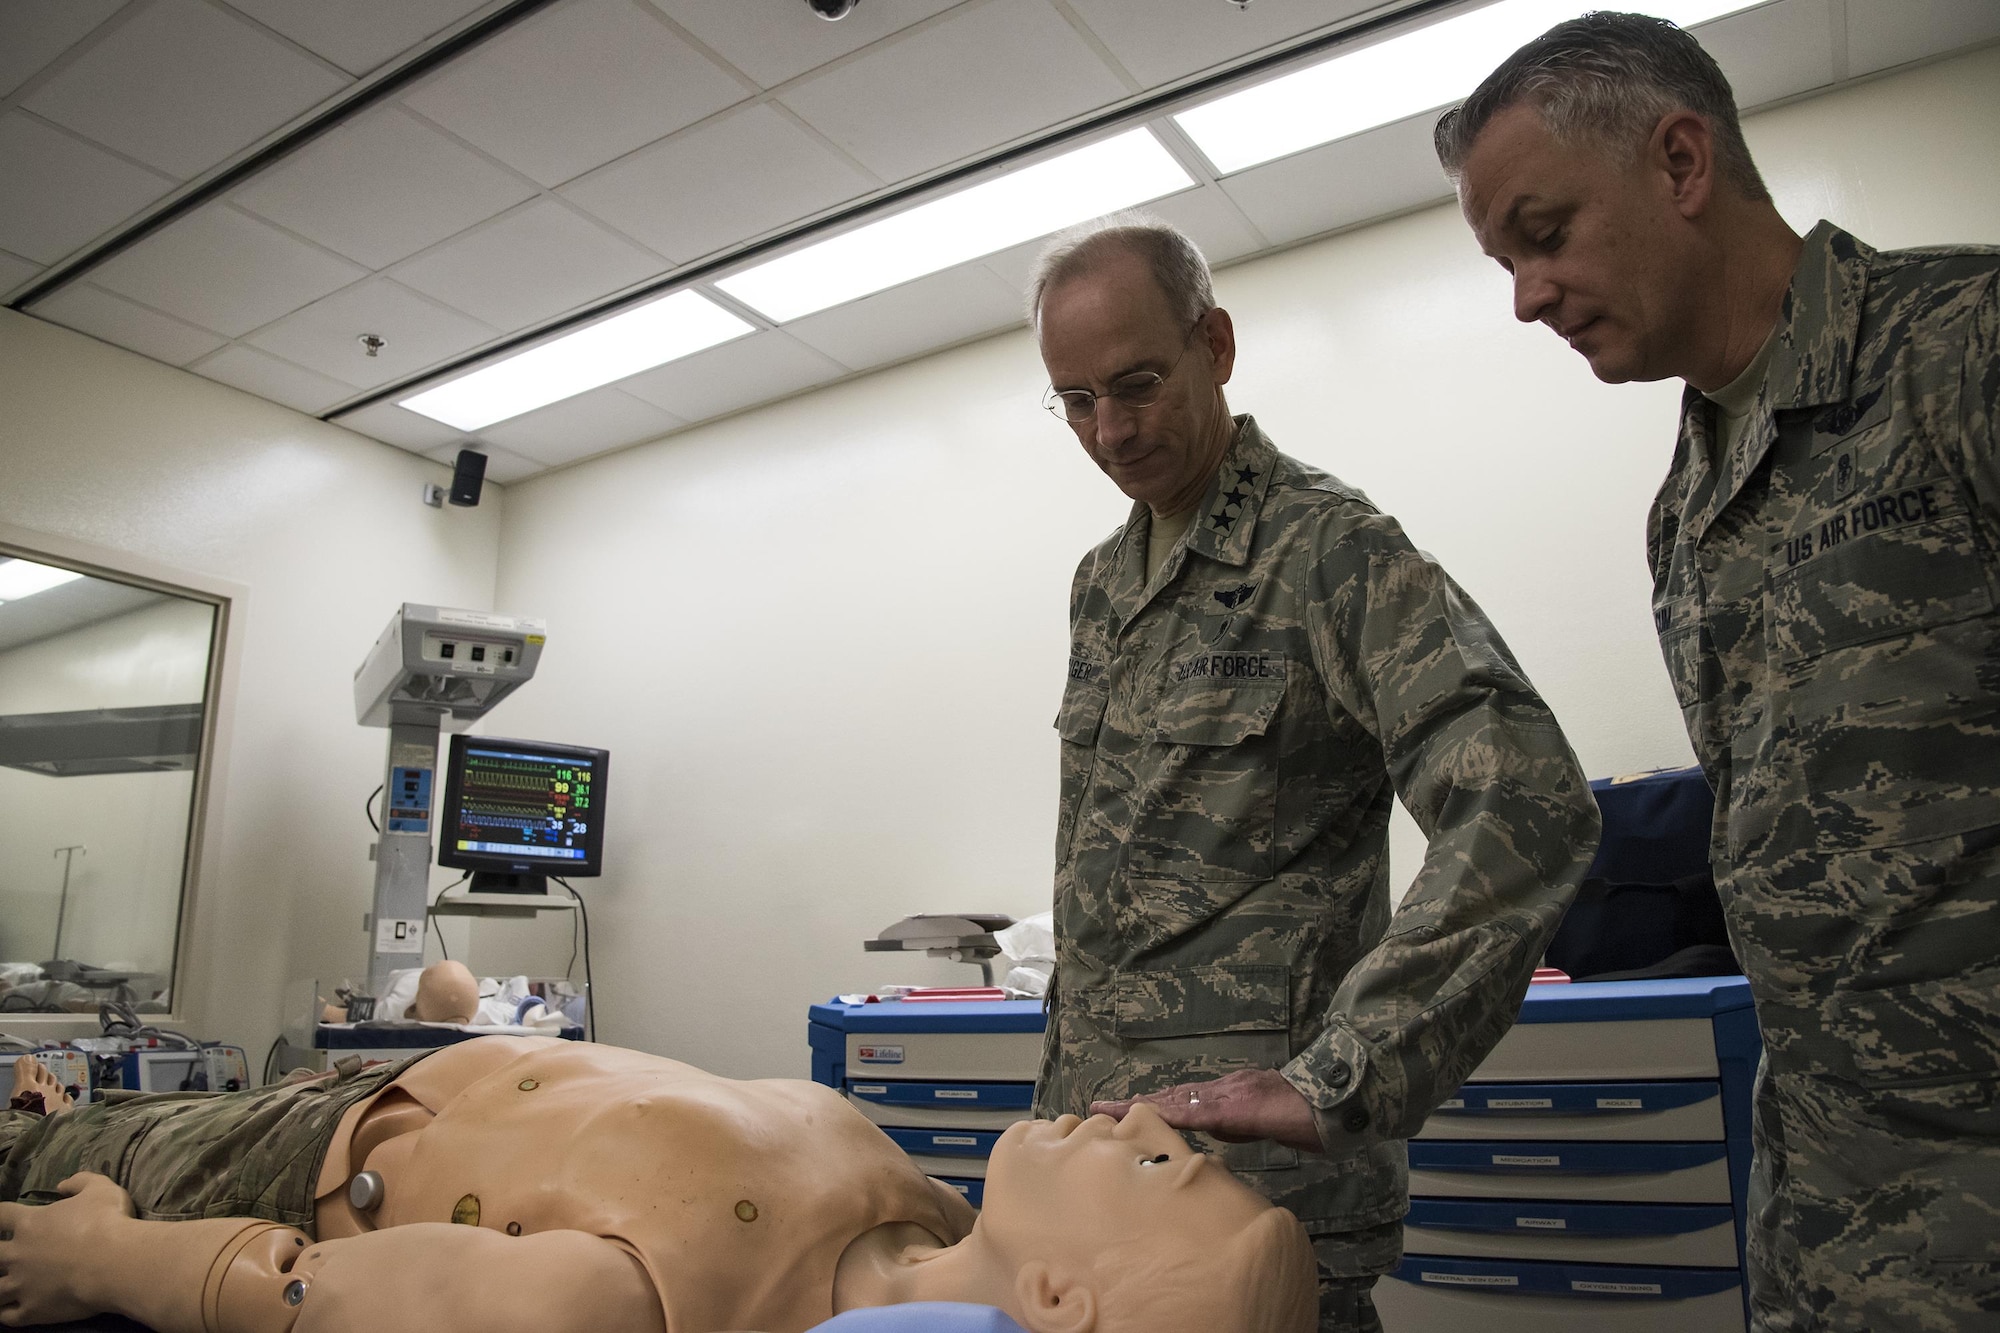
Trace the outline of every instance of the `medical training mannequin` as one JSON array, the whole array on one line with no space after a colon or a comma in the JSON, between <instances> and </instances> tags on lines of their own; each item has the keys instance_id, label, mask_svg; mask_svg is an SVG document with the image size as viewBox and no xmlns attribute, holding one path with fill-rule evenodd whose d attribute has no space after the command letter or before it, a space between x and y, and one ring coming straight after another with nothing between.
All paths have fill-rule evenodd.
<instances>
[{"instance_id":1,"label":"medical training mannequin","mask_svg":"<svg viewBox=\"0 0 2000 1333\"><path fill-rule=\"evenodd\" d=\"M479 982L463 963L447 959L426 967L420 976L415 997L410 1008L409 1017L425 1022L467 1024L472 1022L479 1008Z\"/></svg>"},{"instance_id":2,"label":"medical training mannequin","mask_svg":"<svg viewBox=\"0 0 2000 1333\"><path fill-rule=\"evenodd\" d=\"M793 1333L846 1309L922 1299L998 1305L1033 1333L1301 1333L1314 1327L1314 1259L1301 1224L1245 1188L1143 1106L1126 1117L1022 1122L1004 1133L990 1161L983 1214L919 1172L893 1143L831 1088L789 1080L736 1081L635 1051L542 1038L486 1036L401 1065L325 1078L380 1083L340 1115L317 1171L309 1229L235 1215L144 1221L127 1190L102 1175L36 1176L38 1152L62 1172L89 1156L60 1148L60 1136L111 1123L120 1106L67 1109L63 1092L30 1056L16 1065L17 1102L41 1097L52 1115L0 1142L0 1198L53 1199L44 1205L0 1202L0 1325L14 1327L117 1312L164 1333L325 1333L469 1330ZM114 1133L106 1157L149 1199L176 1188L169 1166L215 1174L199 1155L174 1164L130 1159L172 1152L170 1117L141 1137ZM190 1100L143 1099L121 1104L169 1117L183 1109L251 1107L314 1094L309 1084ZM355 1207L357 1176L379 1193L371 1212Z\"/></svg>"}]
</instances>

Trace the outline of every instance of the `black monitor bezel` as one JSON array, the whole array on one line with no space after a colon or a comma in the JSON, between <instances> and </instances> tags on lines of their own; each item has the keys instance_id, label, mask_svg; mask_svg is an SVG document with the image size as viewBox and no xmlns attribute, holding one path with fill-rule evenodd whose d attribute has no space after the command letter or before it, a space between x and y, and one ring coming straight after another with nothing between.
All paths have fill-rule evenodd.
<instances>
[{"instance_id":1,"label":"black monitor bezel","mask_svg":"<svg viewBox=\"0 0 2000 1333\"><path fill-rule=\"evenodd\" d=\"M602 807L607 784L609 754L604 749L522 739L457 733L450 737L443 794L435 826L437 833L437 865L466 871L564 878L590 878L602 875L604 829ZM474 746L485 748L507 747L552 759L588 758L596 773L593 797L595 815L587 839L589 853L583 862L559 862L546 859L457 851L455 841L465 749Z\"/></svg>"}]
</instances>

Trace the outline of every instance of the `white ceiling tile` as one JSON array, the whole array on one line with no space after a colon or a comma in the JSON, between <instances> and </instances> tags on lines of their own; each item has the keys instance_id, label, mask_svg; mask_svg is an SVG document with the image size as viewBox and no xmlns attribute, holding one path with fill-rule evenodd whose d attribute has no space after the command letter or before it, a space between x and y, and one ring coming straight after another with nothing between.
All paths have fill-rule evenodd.
<instances>
[{"instance_id":1,"label":"white ceiling tile","mask_svg":"<svg viewBox=\"0 0 2000 1333\"><path fill-rule=\"evenodd\" d=\"M338 416L333 423L381 441L414 452L427 454L435 450L446 450L446 456L470 441L464 432L386 401Z\"/></svg>"},{"instance_id":2,"label":"white ceiling tile","mask_svg":"<svg viewBox=\"0 0 2000 1333\"><path fill-rule=\"evenodd\" d=\"M1215 0L1069 0L1071 6L1127 70L1146 87L1157 86L1382 6L1380 0L1259 0L1245 8Z\"/></svg>"},{"instance_id":3,"label":"white ceiling tile","mask_svg":"<svg viewBox=\"0 0 2000 1333\"><path fill-rule=\"evenodd\" d=\"M198 0L156 0L32 93L23 103L32 111L179 178L191 178L333 94L350 82L279 40Z\"/></svg>"},{"instance_id":4,"label":"white ceiling tile","mask_svg":"<svg viewBox=\"0 0 2000 1333\"><path fill-rule=\"evenodd\" d=\"M844 375L847 369L818 351L801 344L782 331L763 331L620 381L616 387L688 421L700 421L758 403L767 402Z\"/></svg>"},{"instance_id":5,"label":"white ceiling tile","mask_svg":"<svg viewBox=\"0 0 2000 1333\"><path fill-rule=\"evenodd\" d=\"M310 415L315 414L354 393L354 387L241 344L234 344L188 367L199 374Z\"/></svg>"},{"instance_id":6,"label":"white ceiling tile","mask_svg":"<svg viewBox=\"0 0 2000 1333\"><path fill-rule=\"evenodd\" d=\"M1828 0L1782 0L1778 3L1696 27L1695 32L1703 48L1717 61L1731 84L1739 107L1750 108L1825 85L1834 80L1834 35Z\"/></svg>"},{"instance_id":7,"label":"white ceiling tile","mask_svg":"<svg viewBox=\"0 0 2000 1333\"><path fill-rule=\"evenodd\" d=\"M658 437L686 424L683 420L610 387L601 387L480 431L479 437L523 456L550 465L563 464Z\"/></svg>"},{"instance_id":8,"label":"white ceiling tile","mask_svg":"<svg viewBox=\"0 0 2000 1333\"><path fill-rule=\"evenodd\" d=\"M355 75L364 74L481 8L486 0L341 0L335 5L322 0L226 0L231 6Z\"/></svg>"},{"instance_id":9,"label":"white ceiling tile","mask_svg":"<svg viewBox=\"0 0 2000 1333\"><path fill-rule=\"evenodd\" d=\"M61 288L29 309L31 314L178 367L216 350L226 341L213 333L145 308L82 281Z\"/></svg>"},{"instance_id":10,"label":"white ceiling tile","mask_svg":"<svg viewBox=\"0 0 2000 1333\"><path fill-rule=\"evenodd\" d=\"M786 91L781 98L808 122L886 180L895 181L980 152L1123 97L1127 91L1081 37L1043 0L991 0L813 77Z\"/></svg>"},{"instance_id":11,"label":"white ceiling tile","mask_svg":"<svg viewBox=\"0 0 2000 1333\"><path fill-rule=\"evenodd\" d=\"M381 269L484 220L536 194L536 188L396 106L373 109L256 176L231 196L242 206L372 268Z\"/></svg>"},{"instance_id":12,"label":"white ceiling tile","mask_svg":"<svg viewBox=\"0 0 2000 1333\"><path fill-rule=\"evenodd\" d=\"M1225 178L1221 185L1272 243L1281 244L1452 197L1452 187L1439 166L1430 143L1435 114L1428 112Z\"/></svg>"},{"instance_id":13,"label":"white ceiling tile","mask_svg":"<svg viewBox=\"0 0 2000 1333\"><path fill-rule=\"evenodd\" d=\"M548 470L548 465L519 455L510 451L482 441L472 441L468 446L450 445L426 451L423 456L447 466L455 466L457 453L461 447L473 447L488 457L484 479L504 485L511 484Z\"/></svg>"},{"instance_id":14,"label":"white ceiling tile","mask_svg":"<svg viewBox=\"0 0 2000 1333\"><path fill-rule=\"evenodd\" d=\"M211 202L94 269L91 279L99 285L160 310L225 335L239 336L367 275L366 271L224 204Z\"/></svg>"},{"instance_id":15,"label":"white ceiling tile","mask_svg":"<svg viewBox=\"0 0 2000 1333\"><path fill-rule=\"evenodd\" d=\"M954 6L959 0L868 0L839 22L823 21L797 0L735 0L730 4L712 0L653 0L654 4L733 65L767 89Z\"/></svg>"},{"instance_id":16,"label":"white ceiling tile","mask_svg":"<svg viewBox=\"0 0 2000 1333\"><path fill-rule=\"evenodd\" d=\"M0 97L12 91L122 7L123 0L10 0L0 6Z\"/></svg>"},{"instance_id":17,"label":"white ceiling tile","mask_svg":"<svg viewBox=\"0 0 2000 1333\"><path fill-rule=\"evenodd\" d=\"M1846 0L1850 74L1860 75L2000 37L2000 4L1992 0Z\"/></svg>"},{"instance_id":18,"label":"white ceiling tile","mask_svg":"<svg viewBox=\"0 0 2000 1333\"><path fill-rule=\"evenodd\" d=\"M0 118L0 212L0 246L44 263L54 263L121 222L174 187L173 182L47 124L18 109Z\"/></svg>"},{"instance_id":19,"label":"white ceiling tile","mask_svg":"<svg viewBox=\"0 0 2000 1333\"><path fill-rule=\"evenodd\" d=\"M556 185L742 100L747 90L634 0L569 0L514 27L457 60L403 99L412 108L545 185Z\"/></svg>"},{"instance_id":20,"label":"white ceiling tile","mask_svg":"<svg viewBox=\"0 0 2000 1333\"><path fill-rule=\"evenodd\" d=\"M43 267L18 256L0 250L0 296L4 296L29 281L31 277L41 272Z\"/></svg>"},{"instance_id":21,"label":"white ceiling tile","mask_svg":"<svg viewBox=\"0 0 2000 1333\"><path fill-rule=\"evenodd\" d=\"M502 329L510 331L572 309L592 299L650 277L662 270L659 260L549 198L540 198L399 265L393 272L398 281Z\"/></svg>"},{"instance_id":22,"label":"white ceiling tile","mask_svg":"<svg viewBox=\"0 0 2000 1333\"><path fill-rule=\"evenodd\" d=\"M1139 210L1173 224L1189 236L1214 268L1263 248L1237 209L1216 185L1200 187L1148 203ZM1048 238L1040 238L987 257L983 262L1024 297L1032 269Z\"/></svg>"},{"instance_id":23,"label":"white ceiling tile","mask_svg":"<svg viewBox=\"0 0 2000 1333\"><path fill-rule=\"evenodd\" d=\"M752 105L632 154L564 187L561 193L579 206L679 263L758 235L868 191L874 183L771 106Z\"/></svg>"},{"instance_id":24,"label":"white ceiling tile","mask_svg":"<svg viewBox=\"0 0 2000 1333\"><path fill-rule=\"evenodd\" d=\"M418 373L445 359L493 339L496 331L452 310L445 309L385 277L376 277L338 291L257 331L246 341L292 362L366 389ZM387 341L374 356L368 356L359 339L370 332Z\"/></svg>"},{"instance_id":25,"label":"white ceiling tile","mask_svg":"<svg viewBox=\"0 0 2000 1333\"><path fill-rule=\"evenodd\" d=\"M1018 293L989 270L974 262L786 324L785 331L847 366L862 369L902 360L929 350L1018 324L1023 319Z\"/></svg>"}]
</instances>

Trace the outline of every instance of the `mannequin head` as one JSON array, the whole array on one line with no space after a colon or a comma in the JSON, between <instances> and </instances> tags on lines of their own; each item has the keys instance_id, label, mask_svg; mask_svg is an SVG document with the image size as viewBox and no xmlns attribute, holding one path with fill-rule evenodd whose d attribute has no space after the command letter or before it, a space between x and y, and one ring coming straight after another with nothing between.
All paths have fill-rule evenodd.
<instances>
[{"instance_id":1,"label":"mannequin head","mask_svg":"<svg viewBox=\"0 0 2000 1333\"><path fill-rule=\"evenodd\" d=\"M410 1016L422 1022L470 1023L477 1012L479 1001L478 982L464 964L451 960L443 960L425 968L419 979L416 995L410 1009Z\"/></svg>"},{"instance_id":2,"label":"mannequin head","mask_svg":"<svg viewBox=\"0 0 2000 1333\"><path fill-rule=\"evenodd\" d=\"M1294 1216L1245 1187L1214 1159L1196 1151L1149 1106L1140 1105L1119 1122L1104 1116L1021 1122L1004 1133L989 1162L983 1210L975 1232L1003 1270L1015 1273L1010 1313L1034 1333L1123 1333L1140 1330L1199 1329L1207 1333L1308 1333L1316 1325L1316 1261L1304 1229Z\"/></svg>"}]
</instances>

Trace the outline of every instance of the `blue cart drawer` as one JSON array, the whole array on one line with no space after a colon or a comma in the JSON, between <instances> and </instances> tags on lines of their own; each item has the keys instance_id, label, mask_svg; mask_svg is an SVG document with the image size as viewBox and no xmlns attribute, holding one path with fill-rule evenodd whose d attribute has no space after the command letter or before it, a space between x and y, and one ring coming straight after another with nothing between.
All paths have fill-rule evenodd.
<instances>
[{"instance_id":1,"label":"blue cart drawer","mask_svg":"<svg viewBox=\"0 0 2000 1333\"><path fill-rule=\"evenodd\" d=\"M1032 1106L1033 1082L942 1083L918 1081L871 1081L849 1078L848 1089L857 1099L893 1106L919 1106L955 1109L992 1109L1025 1110Z\"/></svg>"},{"instance_id":2,"label":"blue cart drawer","mask_svg":"<svg viewBox=\"0 0 2000 1333\"><path fill-rule=\"evenodd\" d=\"M1720 1083L1713 1081L1574 1083L1469 1083L1436 1110L1416 1137L1434 1139L1538 1138L1683 1141L1725 1139Z\"/></svg>"},{"instance_id":3,"label":"blue cart drawer","mask_svg":"<svg viewBox=\"0 0 2000 1333\"><path fill-rule=\"evenodd\" d=\"M1437 1197L1564 1199L1619 1202L1729 1203L1731 1196L1727 1146L1722 1143L1641 1143L1419 1140L1408 1144L1411 1195Z\"/></svg>"},{"instance_id":4,"label":"blue cart drawer","mask_svg":"<svg viewBox=\"0 0 2000 1333\"><path fill-rule=\"evenodd\" d=\"M1648 1264L1724 1268L1739 1264L1732 1208L1725 1204L1633 1204L1514 1200L1419 1199L1413 1200L1406 1222L1405 1251L1417 1255L1525 1259L1598 1264Z\"/></svg>"},{"instance_id":5,"label":"blue cart drawer","mask_svg":"<svg viewBox=\"0 0 2000 1333\"><path fill-rule=\"evenodd\" d=\"M1385 1326L1401 1329L1477 1329L1484 1333L1719 1333L1743 1333L1745 1325L1740 1274L1728 1269L1687 1269L1448 1259L1412 1256L1375 1287L1375 1300Z\"/></svg>"},{"instance_id":6,"label":"blue cart drawer","mask_svg":"<svg viewBox=\"0 0 2000 1333\"><path fill-rule=\"evenodd\" d=\"M986 1158L1000 1135L997 1131L885 1127L884 1132L907 1153L914 1155L962 1156Z\"/></svg>"}]
</instances>

